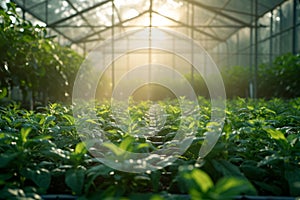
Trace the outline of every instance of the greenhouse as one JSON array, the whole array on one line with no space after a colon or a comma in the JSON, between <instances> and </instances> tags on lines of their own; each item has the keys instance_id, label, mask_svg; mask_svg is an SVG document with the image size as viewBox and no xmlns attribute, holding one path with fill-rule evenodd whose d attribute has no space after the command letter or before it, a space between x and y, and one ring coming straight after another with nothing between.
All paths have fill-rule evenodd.
<instances>
[{"instance_id":1,"label":"greenhouse","mask_svg":"<svg viewBox=\"0 0 300 200\"><path fill-rule=\"evenodd\" d=\"M153 200L174 199L210 199L214 200L233 199L270 199L293 200L300 199L300 0L92 0L0 0L0 199L149 199Z\"/></svg>"}]
</instances>

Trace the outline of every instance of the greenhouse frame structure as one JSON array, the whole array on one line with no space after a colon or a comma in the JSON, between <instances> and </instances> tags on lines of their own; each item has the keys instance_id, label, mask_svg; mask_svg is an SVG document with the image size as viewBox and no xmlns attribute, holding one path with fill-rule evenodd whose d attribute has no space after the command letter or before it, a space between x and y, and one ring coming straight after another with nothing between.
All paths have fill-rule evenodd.
<instances>
[{"instance_id":1,"label":"greenhouse frame structure","mask_svg":"<svg viewBox=\"0 0 300 200\"><path fill-rule=\"evenodd\" d=\"M243 1L237 0L215 0L211 1L199 0L135 0L131 1L119 0L23 0L10 0L18 5L20 14L26 19L32 22L49 28L49 35L57 35L56 40L63 45L68 45L84 55L93 49L99 42L123 32L141 29L148 27L152 28L166 28L185 34L203 46L219 67L239 65L252 68L253 76L252 80L254 87L252 97L256 96L256 86L257 68L262 62L271 65L276 56L289 52L295 54L300 52L300 0L247 0Z\"/></svg>"}]
</instances>

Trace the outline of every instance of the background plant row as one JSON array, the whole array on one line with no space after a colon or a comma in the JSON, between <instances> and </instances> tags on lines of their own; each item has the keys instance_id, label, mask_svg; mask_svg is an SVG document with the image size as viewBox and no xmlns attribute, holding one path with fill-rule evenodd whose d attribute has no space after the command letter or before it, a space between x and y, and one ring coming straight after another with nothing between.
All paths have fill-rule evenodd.
<instances>
[{"instance_id":1,"label":"background plant row","mask_svg":"<svg viewBox=\"0 0 300 200\"><path fill-rule=\"evenodd\" d=\"M202 160L198 160L198 154L203 141L204 133L210 130L213 124L209 123L210 117L210 102L199 97L199 111L198 130L192 144L188 150L171 165L153 172L139 174L120 172L104 165L90 155L75 128L72 107L59 104L52 104L47 107L41 107L34 111L29 111L14 104L0 108L0 191L2 198L25 197L38 199L43 194L59 193L76 195L82 198L116 197L160 199L174 198L178 195L184 195L188 194L195 199L226 199L239 194L287 196L299 196L300 186L300 98L287 101L275 99L269 101L240 99L228 101L226 113L227 117L220 139L212 152ZM156 148L161 148L160 144L154 143L152 138L137 138L132 134L125 132L114 119L108 103L96 105L97 119L79 119L92 124L97 123L114 144L127 151L140 152L150 152ZM159 104L165 111L166 122L157 134L163 143L171 141L178 129L180 122L180 108L176 101L164 101ZM129 111L133 122L140 124L131 124L132 127L144 126L151 122L147 111L151 105L150 101L131 104Z\"/></svg>"}]
</instances>

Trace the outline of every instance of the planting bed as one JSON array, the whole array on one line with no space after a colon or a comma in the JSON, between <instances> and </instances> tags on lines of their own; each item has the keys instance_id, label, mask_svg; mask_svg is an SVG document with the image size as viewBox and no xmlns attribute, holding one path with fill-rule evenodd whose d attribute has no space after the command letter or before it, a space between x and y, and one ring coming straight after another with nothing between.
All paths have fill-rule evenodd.
<instances>
[{"instance_id":1,"label":"planting bed","mask_svg":"<svg viewBox=\"0 0 300 200\"><path fill-rule=\"evenodd\" d=\"M173 163L166 167L151 172L141 173L127 173L110 168L91 156L84 143L80 139L82 135L76 131L75 122L85 121L92 124L96 123L111 141L124 150L134 152L151 152L155 149L162 148L165 143L172 140L182 120L180 108L176 101L165 101L156 103L164 109L163 113L148 113L147 110L152 106L151 102L130 103L129 111L131 118L130 128L128 132L124 131L113 118L109 104L105 102L97 105L94 109L97 114L98 119L74 118L72 112L72 106L67 106L57 103L31 111L22 109L16 103L0 107L0 190L1 198L7 199L24 198L33 199L50 198L50 194L73 195L81 199L103 199L111 197L129 199L179 199L183 198L202 199L254 199L254 196L293 197L300 196L300 99L284 100L280 99L264 100L255 100L239 99L227 101L226 119L222 134L213 150L202 160L198 161L198 155L205 133L211 131L210 114L210 102L200 97L197 124L198 128L192 143L188 150ZM153 136L135 137L138 127L148 125L162 127ZM160 124L162 116L165 122L162 126Z\"/></svg>"}]
</instances>

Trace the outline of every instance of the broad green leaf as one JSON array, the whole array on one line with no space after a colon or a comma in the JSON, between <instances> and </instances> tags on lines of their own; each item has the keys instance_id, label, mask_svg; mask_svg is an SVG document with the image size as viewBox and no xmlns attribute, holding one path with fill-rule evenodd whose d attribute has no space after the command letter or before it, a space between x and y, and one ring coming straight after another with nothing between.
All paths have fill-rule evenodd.
<instances>
[{"instance_id":1,"label":"broad green leaf","mask_svg":"<svg viewBox=\"0 0 300 200\"><path fill-rule=\"evenodd\" d=\"M66 114L64 114L63 117L64 118L68 121L70 125L72 125L76 122L74 122L74 117L70 115Z\"/></svg>"},{"instance_id":2,"label":"broad green leaf","mask_svg":"<svg viewBox=\"0 0 300 200\"><path fill-rule=\"evenodd\" d=\"M84 184L85 171L82 169L71 169L67 171L65 177L65 182L68 187L72 189L71 190L76 194L79 195L83 192L82 191Z\"/></svg>"},{"instance_id":3,"label":"broad green leaf","mask_svg":"<svg viewBox=\"0 0 300 200\"><path fill-rule=\"evenodd\" d=\"M204 172L201 170L197 169L193 169L191 172L191 177L201 189L202 192L206 192L211 188L213 187L213 182L209 176Z\"/></svg>"},{"instance_id":4,"label":"broad green leaf","mask_svg":"<svg viewBox=\"0 0 300 200\"><path fill-rule=\"evenodd\" d=\"M44 168L36 170L34 174L31 178L35 184L37 184L39 187L44 189L47 190L51 182L51 176L50 172L46 169L42 169Z\"/></svg>"},{"instance_id":5,"label":"broad green leaf","mask_svg":"<svg viewBox=\"0 0 300 200\"><path fill-rule=\"evenodd\" d=\"M21 130L21 134L22 142L25 143L27 142L27 137L29 134L31 130L31 128L25 128L27 129L23 128Z\"/></svg>"},{"instance_id":6,"label":"broad green leaf","mask_svg":"<svg viewBox=\"0 0 300 200\"><path fill-rule=\"evenodd\" d=\"M104 141L103 146L106 147L111 150L114 154L118 156L122 155L125 151L114 144L110 142L105 142Z\"/></svg>"},{"instance_id":7,"label":"broad green leaf","mask_svg":"<svg viewBox=\"0 0 300 200\"><path fill-rule=\"evenodd\" d=\"M216 184L213 190L211 191L215 194L217 194L224 199L231 197L231 198L237 195L244 194L252 195L256 195L256 191L254 187L245 179L243 179L232 177L226 177L221 179L216 183Z\"/></svg>"},{"instance_id":8,"label":"broad green leaf","mask_svg":"<svg viewBox=\"0 0 300 200\"><path fill-rule=\"evenodd\" d=\"M281 140L287 142L287 140L283 133L281 131L274 129L265 129L269 134L271 137L272 138L276 140Z\"/></svg>"},{"instance_id":9,"label":"broad green leaf","mask_svg":"<svg viewBox=\"0 0 300 200\"><path fill-rule=\"evenodd\" d=\"M12 160L16 159L16 157L21 153L15 152L17 153L4 153L0 154L0 168L4 168L7 167Z\"/></svg>"},{"instance_id":10,"label":"broad green leaf","mask_svg":"<svg viewBox=\"0 0 300 200\"><path fill-rule=\"evenodd\" d=\"M75 148L75 154L83 154L87 152L85 145L85 143L83 142L81 142L77 144Z\"/></svg>"},{"instance_id":11,"label":"broad green leaf","mask_svg":"<svg viewBox=\"0 0 300 200\"><path fill-rule=\"evenodd\" d=\"M48 124L54 121L56 118L55 116L50 115L46 117L45 120L45 124Z\"/></svg>"},{"instance_id":12,"label":"broad green leaf","mask_svg":"<svg viewBox=\"0 0 300 200\"><path fill-rule=\"evenodd\" d=\"M232 176L244 178L244 176L241 172L239 168L228 161L226 160L212 160L212 163L215 169L220 172L223 176Z\"/></svg>"},{"instance_id":13,"label":"broad green leaf","mask_svg":"<svg viewBox=\"0 0 300 200\"><path fill-rule=\"evenodd\" d=\"M288 164L286 164L285 167L284 175L289 185L290 195L295 196L300 196L300 171L299 166Z\"/></svg>"},{"instance_id":14,"label":"broad green leaf","mask_svg":"<svg viewBox=\"0 0 300 200\"><path fill-rule=\"evenodd\" d=\"M274 195L278 196L283 193L282 192L281 188L275 185L272 185L272 184L259 181L253 181L253 184L254 182L256 186L257 184L259 188L263 190L267 191L274 194Z\"/></svg>"},{"instance_id":15,"label":"broad green leaf","mask_svg":"<svg viewBox=\"0 0 300 200\"><path fill-rule=\"evenodd\" d=\"M32 169L26 168L26 169L22 171L22 173L26 178L30 179L39 187L45 190L47 190L50 184L51 180L51 174L48 170L43 168L37 169Z\"/></svg>"},{"instance_id":16,"label":"broad green leaf","mask_svg":"<svg viewBox=\"0 0 300 200\"><path fill-rule=\"evenodd\" d=\"M122 142L121 142L119 147L124 150L126 151L130 151L131 150L133 146L134 138L129 136L128 136L124 138Z\"/></svg>"},{"instance_id":17,"label":"broad green leaf","mask_svg":"<svg viewBox=\"0 0 300 200\"><path fill-rule=\"evenodd\" d=\"M6 98L7 92L7 88L0 88L0 99L4 98L5 96Z\"/></svg>"}]
</instances>

